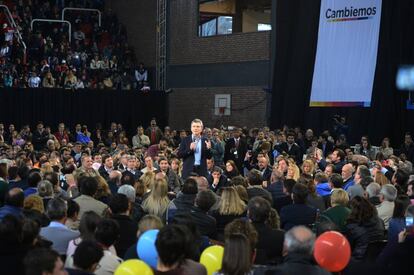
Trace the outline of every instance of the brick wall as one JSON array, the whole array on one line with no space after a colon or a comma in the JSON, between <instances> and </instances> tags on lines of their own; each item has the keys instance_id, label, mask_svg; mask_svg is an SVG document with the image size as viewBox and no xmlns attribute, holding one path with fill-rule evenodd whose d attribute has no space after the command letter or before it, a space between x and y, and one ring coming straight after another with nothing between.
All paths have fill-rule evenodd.
<instances>
[{"instance_id":1,"label":"brick wall","mask_svg":"<svg viewBox=\"0 0 414 275\"><path fill-rule=\"evenodd\" d=\"M263 60L270 60L270 32L237 33L229 35L216 36L212 37L198 37L198 0L170 0L169 35L170 42L169 55L169 64L175 65L190 64L201 64L212 63L235 62Z\"/></svg>"},{"instance_id":2,"label":"brick wall","mask_svg":"<svg viewBox=\"0 0 414 275\"><path fill-rule=\"evenodd\" d=\"M266 125L266 94L261 87L218 87L216 88L180 88L174 89L174 92L169 95L169 122L170 126L176 129L189 129L191 120L197 117L203 120L206 127L219 127L222 125L228 125L254 127L260 127ZM231 115L220 117L214 115L214 104L215 94L231 94Z\"/></svg>"},{"instance_id":3,"label":"brick wall","mask_svg":"<svg viewBox=\"0 0 414 275\"><path fill-rule=\"evenodd\" d=\"M168 50L168 65L187 65L257 61L270 60L270 32L240 33L229 35L209 37L198 37L197 33L198 25L198 0L169 0L169 14L168 31L169 35ZM229 87L209 87L175 88L173 93L169 97L169 125L175 128L189 128L190 121L196 117L201 118L207 126L218 127L223 124L249 127L265 125L266 115L266 95L262 89L269 83L264 83L254 87L247 86ZM130 43L134 48L138 60L142 60L147 66L155 66L156 40L156 14L157 0L110 0L107 5L113 9L122 23L126 25ZM232 116L220 118L214 115L214 100L215 94L232 94ZM186 79L185 75L182 79Z\"/></svg>"},{"instance_id":4,"label":"brick wall","mask_svg":"<svg viewBox=\"0 0 414 275\"><path fill-rule=\"evenodd\" d=\"M107 8L111 8L115 13L122 24L126 26L128 37L128 42L134 49L138 62L143 62L148 67L155 67L156 55L156 22L157 0L112 0L107 2Z\"/></svg>"},{"instance_id":5,"label":"brick wall","mask_svg":"<svg viewBox=\"0 0 414 275\"><path fill-rule=\"evenodd\" d=\"M270 59L270 32L239 33L228 35L209 37L198 37L198 0L170 0L169 33L169 65L176 65L203 64L234 62L244 62ZM253 127L266 125L266 95L262 89L267 83L260 87L213 87L175 88L169 99L169 124L175 128L188 128L192 119L197 117L203 120L205 125L211 127L219 127L223 124L228 125ZM231 116L214 116L214 104L215 94L231 94L231 101L232 111Z\"/></svg>"}]
</instances>

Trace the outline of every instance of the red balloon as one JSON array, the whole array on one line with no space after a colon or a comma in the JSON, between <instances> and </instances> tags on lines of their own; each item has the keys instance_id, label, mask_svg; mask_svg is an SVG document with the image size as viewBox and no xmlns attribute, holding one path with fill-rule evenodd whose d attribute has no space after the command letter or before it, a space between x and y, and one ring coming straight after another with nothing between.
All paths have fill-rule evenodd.
<instances>
[{"instance_id":1,"label":"red balloon","mask_svg":"<svg viewBox=\"0 0 414 275\"><path fill-rule=\"evenodd\" d=\"M351 250L350 245L347 239L341 233L333 231L329 231L322 234L316 239L314 249L314 257L318 264L322 267L332 272L338 272L344 269L347 265L350 259L351 255Z\"/></svg>"}]
</instances>

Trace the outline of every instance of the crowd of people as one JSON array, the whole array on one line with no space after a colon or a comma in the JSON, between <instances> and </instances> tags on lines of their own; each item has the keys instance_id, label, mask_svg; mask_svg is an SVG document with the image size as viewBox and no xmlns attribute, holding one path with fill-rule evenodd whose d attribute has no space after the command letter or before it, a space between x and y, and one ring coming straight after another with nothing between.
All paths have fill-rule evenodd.
<instances>
[{"instance_id":1,"label":"crowd of people","mask_svg":"<svg viewBox=\"0 0 414 275\"><path fill-rule=\"evenodd\" d=\"M77 1L71 1L65 5L65 1L52 1L24 0L18 1L0 1L7 5L18 28L13 27L4 10L0 10L0 23L2 27L0 31L0 87L34 88L97 89L133 90L146 92L150 90L148 72L142 63L138 64L133 49L128 43L126 30L112 11L104 9L104 1L97 0ZM70 27L65 23L54 23L36 22L31 30L31 20L36 19L61 19L62 10L64 7L87 8L99 9L102 13L101 25L99 25L97 12L74 11L68 10L65 14L65 20L71 21L72 33L68 33ZM18 39L17 31L21 34L22 40ZM24 51L23 41L27 45Z\"/></svg>"},{"instance_id":2,"label":"crowd of people","mask_svg":"<svg viewBox=\"0 0 414 275\"><path fill-rule=\"evenodd\" d=\"M3 274L113 274L122 261L138 258L137 243L141 235L152 229L159 229L156 244L159 263L153 268L155 274L206 274L206 268L199 263L201 251L214 244L225 246L222 267L216 274L331 274L314 262L313 249L316 237L327 231L338 231L346 237L351 247L351 259L343 273L380 272L402 274L409 269L414 240L412 221L414 216L413 171L414 145L411 134L407 132L401 146L392 148L388 138L374 151L367 136L362 137L359 146L350 147L344 134L335 135L325 131L317 135L310 129L305 130L284 128L275 130L253 128L209 129L198 118L191 121L191 131L173 130L167 126L161 131L155 119L151 119L148 129L138 125L135 136L128 137L121 124L112 123L108 129L98 128L91 132L86 125L76 124L73 130L62 123L54 129L39 122L33 130L26 124L19 130L12 124L0 124L0 260Z\"/></svg>"}]
</instances>

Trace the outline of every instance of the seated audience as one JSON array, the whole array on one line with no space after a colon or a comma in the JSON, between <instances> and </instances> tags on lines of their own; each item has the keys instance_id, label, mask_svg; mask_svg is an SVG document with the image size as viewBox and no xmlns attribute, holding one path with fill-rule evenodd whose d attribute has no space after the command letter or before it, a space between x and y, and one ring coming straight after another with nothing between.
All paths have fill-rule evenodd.
<instances>
[{"instance_id":1,"label":"seated audience","mask_svg":"<svg viewBox=\"0 0 414 275\"><path fill-rule=\"evenodd\" d=\"M385 232L384 222L378 217L375 207L366 199L362 197L357 196L350 201L351 212L348 217L346 227L346 235L350 243L352 251L352 258L355 260L362 260L365 256L369 243L374 241L383 240Z\"/></svg>"},{"instance_id":2,"label":"seated audience","mask_svg":"<svg viewBox=\"0 0 414 275\"><path fill-rule=\"evenodd\" d=\"M109 207L112 213L112 219L118 223L120 233L116 243L115 242L115 247L117 254L121 257L123 257L128 248L134 243L136 242L136 233L138 229L137 223L130 218L130 205L128 199L125 195L121 194L115 194L111 199L109 203Z\"/></svg>"},{"instance_id":3,"label":"seated audience","mask_svg":"<svg viewBox=\"0 0 414 275\"><path fill-rule=\"evenodd\" d=\"M389 242L393 241L395 242L398 238L398 234L406 228L406 219L405 219L407 208L409 207L410 203L410 202L409 198L405 195L399 195L396 199L394 203L394 207L392 217L389 221L388 236L388 240Z\"/></svg>"},{"instance_id":4,"label":"seated audience","mask_svg":"<svg viewBox=\"0 0 414 275\"><path fill-rule=\"evenodd\" d=\"M317 211L315 208L306 205L306 199L308 195L308 190L306 186L297 182L293 187L292 192L292 196L293 204L285 206L281 210L280 215L281 223L281 227L286 231L295 226L299 225L303 225L307 226L312 227L316 219Z\"/></svg>"},{"instance_id":5,"label":"seated audience","mask_svg":"<svg viewBox=\"0 0 414 275\"><path fill-rule=\"evenodd\" d=\"M108 207L107 205L95 199L94 197L98 190L98 181L96 178L88 176L83 176L78 179L78 184L80 187L80 191L81 195L74 199L80 206L79 218L81 219L83 214L87 211L93 211L102 217L106 214Z\"/></svg>"},{"instance_id":6,"label":"seated audience","mask_svg":"<svg viewBox=\"0 0 414 275\"><path fill-rule=\"evenodd\" d=\"M242 234L232 234L226 238L223 257L222 264L220 271L215 274L218 275L238 275L251 274L254 256L254 248L251 247L249 242L246 236Z\"/></svg>"},{"instance_id":7,"label":"seated audience","mask_svg":"<svg viewBox=\"0 0 414 275\"><path fill-rule=\"evenodd\" d=\"M102 247L96 242L87 240L80 243L78 247L77 247L73 256L73 268L68 268L66 269L69 275L87 275L94 274L98 267L101 260L104 255Z\"/></svg>"},{"instance_id":8,"label":"seated audience","mask_svg":"<svg viewBox=\"0 0 414 275\"><path fill-rule=\"evenodd\" d=\"M80 233L76 231L69 229L65 224L67 216L67 207L66 202L60 199L53 199L49 201L47 208L47 215L51 221L49 225L41 229L40 234L44 238L53 242L52 248L57 251L61 255L66 256L68 245L70 241L79 237Z\"/></svg>"},{"instance_id":9,"label":"seated audience","mask_svg":"<svg viewBox=\"0 0 414 275\"><path fill-rule=\"evenodd\" d=\"M170 201L167 195L168 189L167 182L163 179L157 179L154 183L153 188L151 192L147 198L142 202L142 207L145 212L152 215L156 215L164 221L166 220L166 214Z\"/></svg>"},{"instance_id":10,"label":"seated audience","mask_svg":"<svg viewBox=\"0 0 414 275\"><path fill-rule=\"evenodd\" d=\"M228 178L223 174L223 170L219 167L216 166L207 177L207 179L209 183L210 189L215 192L217 192L220 188L227 187L228 185Z\"/></svg>"},{"instance_id":11,"label":"seated audience","mask_svg":"<svg viewBox=\"0 0 414 275\"><path fill-rule=\"evenodd\" d=\"M211 190L203 190L199 191L195 199L194 205L195 206L191 208L190 215L196 226L198 230L202 236L206 236L212 239L217 239L216 219L212 216L208 214L208 213L212 207L216 202L216 197Z\"/></svg>"},{"instance_id":12,"label":"seated audience","mask_svg":"<svg viewBox=\"0 0 414 275\"><path fill-rule=\"evenodd\" d=\"M270 215L271 209L270 203L266 200L260 197L254 197L249 201L248 208L248 217L251 221L253 225L258 233L258 240L255 248L257 249L256 254L255 264L269 264L278 262L282 257L283 242L284 236L284 232L280 230L275 230L270 227L267 223Z\"/></svg>"},{"instance_id":13,"label":"seated audience","mask_svg":"<svg viewBox=\"0 0 414 275\"><path fill-rule=\"evenodd\" d=\"M341 189L334 189L330 197L331 201L331 207L321 214L319 218L320 221L328 221L333 223L336 225L340 232L344 233L346 230L346 225L348 217L352 211L347 207L349 201L349 197L345 190Z\"/></svg>"},{"instance_id":14,"label":"seated audience","mask_svg":"<svg viewBox=\"0 0 414 275\"><path fill-rule=\"evenodd\" d=\"M227 187L220 189L222 190L221 197L219 202L218 209L212 212L212 216L216 219L217 239L220 241L224 241L224 229L227 224L234 220L238 218L245 217L246 215L246 206L244 202L240 198L235 188L233 187Z\"/></svg>"},{"instance_id":15,"label":"seated audience","mask_svg":"<svg viewBox=\"0 0 414 275\"><path fill-rule=\"evenodd\" d=\"M168 206L167 213L167 221L170 223L176 214L189 213L194 206L194 201L197 195L198 189L196 180L192 178L187 178L184 182L181 191L177 195L177 197L170 202Z\"/></svg>"},{"instance_id":16,"label":"seated audience","mask_svg":"<svg viewBox=\"0 0 414 275\"><path fill-rule=\"evenodd\" d=\"M103 249L103 257L100 259L98 267L95 270L94 274L99 275L108 275L113 274L118 266L122 263L122 259L115 254L111 252L111 247L116 246L118 240L123 237L119 226L116 220L110 219L104 219L98 223L95 233L95 238L98 243ZM117 250L118 254L121 255L122 251Z\"/></svg>"},{"instance_id":17,"label":"seated audience","mask_svg":"<svg viewBox=\"0 0 414 275\"><path fill-rule=\"evenodd\" d=\"M276 212L281 213L281 209L285 206L289 205L293 203L292 198L292 191L293 187L296 183L297 182L292 179L286 179L283 183L283 190L284 196L282 197L280 197L273 201L273 207L278 211Z\"/></svg>"},{"instance_id":18,"label":"seated audience","mask_svg":"<svg viewBox=\"0 0 414 275\"><path fill-rule=\"evenodd\" d=\"M284 275L292 274L327 275L331 273L322 268L314 264L313 259L313 251L315 239L315 235L306 227L302 226L296 226L287 231L285 235L284 246L284 253L286 256L282 264L276 268L276 270L269 274L279 274Z\"/></svg>"},{"instance_id":19,"label":"seated audience","mask_svg":"<svg viewBox=\"0 0 414 275\"><path fill-rule=\"evenodd\" d=\"M59 254L55 251L51 249L43 248L39 248L33 250L28 253L24 259L24 266L26 271L25 275L31 275L52 274L66 274L63 263Z\"/></svg>"},{"instance_id":20,"label":"seated audience","mask_svg":"<svg viewBox=\"0 0 414 275\"><path fill-rule=\"evenodd\" d=\"M194 261L187 258L188 248L190 245L188 236L190 233L186 226L174 224L173 225L169 225L163 228L159 231L155 245L158 252L158 262L155 274L168 274L191 275L206 275L207 273L206 268L202 265Z\"/></svg>"},{"instance_id":21,"label":"seated audience","mask_svg":"<svg viewBox=\"0 0 414 275\"><path fill-rule=\"evenodd\" d=\"M138 225L137 239L139 239L140 235L141 235L147 231L153 229L160 229L164 226L160 218L156 216L152 215L145 215L140 221ZM136 250L137 245L136 243L131 246L128 249L124 256L124 260L132 259L136 259L138 258L137 249Z\"/></svg>"},{"instance_id":22,"label":"seated audience","mask_svg":"<svg viewBox=\"0 0 414 275\"><path fill-rule=\"evenodd\" d=\"M248 173L247 178L248 184L247 191L249 198L250 199L256 196L260 196L266 199L271 203L273 202L272 200L272 196L269 191L263 188L263 178L259 170L252 170Z\"/></svg>"},{"instance_id":23,"label":"seated audience","mask_svg":"<svg viewBox=\"0 0 414 275\"><path fill-rule=\"evenodd\" d=\"M394 186L390 184L385 184L387 185L382 186L380 193L380 199L381 203L380 204L376 206L378 212L378 216L384 221L385 229L388 230L389 224L390 219L392 218L395 204L394 202L397 197L397 190Z\"/></svg>"},{"instance_id":24,"label":"seated audience","mask_svg":"<svg viewBox=\"0 0 414 275\"><path fill-rule=\"evenodd\" d=\"M6 194L4 201L4 206L0 208L0 222L5 216L10 215L12 215L16 217L20 217L22 215L22 211L24 203L24 194L22 189L18 188L14 188L9 190Z\"/></svg>"}]
</instances>

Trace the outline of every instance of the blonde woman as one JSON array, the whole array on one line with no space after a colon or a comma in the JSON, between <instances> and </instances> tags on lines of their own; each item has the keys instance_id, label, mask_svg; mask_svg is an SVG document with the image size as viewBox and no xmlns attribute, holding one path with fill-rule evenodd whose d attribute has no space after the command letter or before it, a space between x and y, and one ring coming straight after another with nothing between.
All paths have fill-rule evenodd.
<instances>
[{"instance_id":1,"label":"blonde woman","mask_svg":"<svg viewBox=\"0 0 414 275\"><path fill-rule=\"evenodd\" d=\"M111 194L111 192L109 186L106 181L102 176L97 176L96 178L98 182L98 187L97 191L94 198L108 205Z\"/></svg>"},{"instance_id":2,"label":"blonde woman","mask_svg":"<svg viewBox=\"0 0 414 275\"><path fill-rule=\"evenodd\" d=\"M245 187L241 185L237 185L233 187L236 189L236 190L241 200L247 205L248 201L249 200L247 191Z\"/></svg>"},{"instance_id":3,"label":"blonde woman","mask_svg":"<svg viewBox=\"0 0 414 275\"><path fill-rule=\"evenodd\" d=\"M374 182L378 183L381 187L382 186L386 184L389 184L390 182L386 176L380 171L377 171L374 176Z\"/></svg>"},{"instance_id":4,"label":"blonde woman","mask_svg":"<svg viewBox=\"0 0 414 275\"><path fill-rule=\"evenodd\" d=\"M140 177L140 179L144 185L147 189L151 190L154 184L155 178L155 173L151 171L149 171L145 173Z\"/></svg>"},{"instance_id":5,"label":"blonde woman","mask_svg":"<svg viewBox=\"0 0 414 275\"><path fill-rule=\"evenodd\" d=\"M325 211L321 216L321 221L326 220L330 221L336 224L341 232L345 232L346 228L346 222L348 217L351 212L351 210L347 207L349 202L349 195L345 190L341 189L334 189L331 194L331 203L332 207Z\"/></svg>"},{"instance_id":6,"label":"blonde woman","mask_svg":"<svg viewBox=\"0 0 414 275\"><path fill-rule=\"evenodd\" d=\"M171 168L178 176L180 179L182 176L182 162L177 158L173 158L171 161Z\"/></svg>"},{"instance_id":7,"label":"blonde woman","mask_svg":"<svg viewBox=\"0 0 414 275\"><path fill-rule=\"evenodd\" d=\"M219 241L224 241L224 229L227 224L238 218L245 217L246 215L246 205L240 197L237 191L234 187L225 187L221 189L222 193L221 194L221 198L218 206L218 210L214 211L212 214L215 219L216 219L217 237Z\"/></svg>"},{"instance_id":8,"label":"blonde woman","mask_svg":"<svg viewBox=\"0 0 414 275\"><path fill-rule=\"evenodd\" d=\"M154 181L154 184L150 194L142 203L142 207L145 212L149 214L157 216L165 222L165 213L170 201L168 198L168 185L165 179L158 179Z\"/></svg>"},{"instance_id":9,"label":"blonde woman","mask_svg":"<svg viewBox=\"0 0 414 275\"><path fill-rule=\"evenodd\" d=\"M313 176L315 173L315 166L314 162L310 159L306 159L303 163L301 167L302 173L308 175Z\"/></svg>"},{"instance_id":10,"label":"blonde woman","mask_svg":"<svg viewBox=\"0 0 414 275\"><path fill-rule=\"evenodd\" d=\"M295 163L291 162L290 162L287 170L287 174L286 178L289 179L294 179L296 182L300 177L300 172L299 168Z\"/></svg>"}]
</instances>

